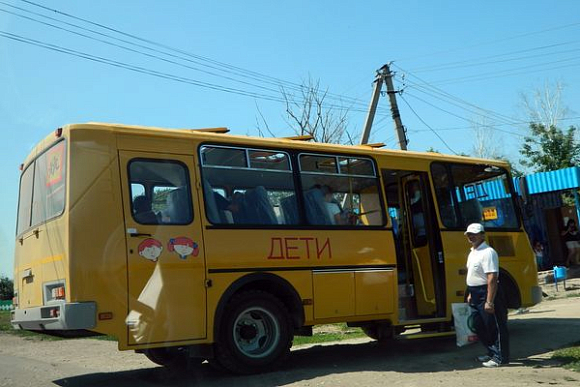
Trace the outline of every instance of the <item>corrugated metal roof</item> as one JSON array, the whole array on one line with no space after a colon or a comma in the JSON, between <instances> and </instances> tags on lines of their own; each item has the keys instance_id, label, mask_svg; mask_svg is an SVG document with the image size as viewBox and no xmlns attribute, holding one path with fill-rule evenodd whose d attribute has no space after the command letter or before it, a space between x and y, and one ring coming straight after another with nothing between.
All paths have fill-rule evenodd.
<instances>
[{"instance_id":1,"label":"corrugated metal roof","mask_svg":"<svg viewBox=\"0 0 580 387\"><path fill-rule=\"evenodd\" d=\"M536 194L571 189L580 187L580 168L576 167L571 167L569 168L547 172L542 172L526 176L526 181L529 194Z\"/></svg>"}]
</instances>

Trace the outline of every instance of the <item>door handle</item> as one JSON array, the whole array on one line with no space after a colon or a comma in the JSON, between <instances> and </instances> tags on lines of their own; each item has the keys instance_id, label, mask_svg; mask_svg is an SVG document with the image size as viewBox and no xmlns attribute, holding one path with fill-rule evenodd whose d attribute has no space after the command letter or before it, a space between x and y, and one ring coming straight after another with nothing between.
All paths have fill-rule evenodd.
<instances>
[{"instance_id":1,"label":"door handle","mask_svg":"<svg viewBox=\"0 0 580 387\"><path fill-rule=\"evenodd\" d=\"M130 233L129 235L132 237L150 237L153 235L149 233Z\"/></svg>"},{"instance_id":2,"label":"door handle","mask_svg":"<svg viewBox=\"0 0 580 387\"><path fill-rule=\"evenodd\" d=\"M153 235L149 233L141 233L135 228L129 228L126 230L130 237L150 237Z\"/></svg>"}]
</instances>

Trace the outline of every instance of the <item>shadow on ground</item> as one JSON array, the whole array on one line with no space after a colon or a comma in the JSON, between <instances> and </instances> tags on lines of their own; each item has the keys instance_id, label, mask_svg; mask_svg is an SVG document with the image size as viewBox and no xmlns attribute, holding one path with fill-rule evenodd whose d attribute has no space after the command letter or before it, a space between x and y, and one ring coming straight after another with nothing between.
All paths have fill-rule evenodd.
<instances>
[{"instance_id":1,"label":"shadow on ground","mask_svg":"<svg viewBox=\"0 0 580 387\"><path fill-rule=\"evenodd\" d=\"M326 375L367 371L410 373L431 373L458 370L465 370L481 367L473 359L483 351L480 343L460 348L456 347L454 337L442 339L397 341L386 344L367 342L355 344L337 344L312 347L294 350L284 364L274 371L258 375L244 376L225 374L214 369L207 363L179 372L173 372L161 367L156 367L120 372L87 374L53 381L60 386L119 386L123 387L168 386L256 386L265 387L285 385L300 381L306 381ZM534 357L577 341L580 336L580 319L557 319L535 318L510 321L512 365L538 368L553 367L559 365L555 361Z\"/></svg>"}]
</instances>

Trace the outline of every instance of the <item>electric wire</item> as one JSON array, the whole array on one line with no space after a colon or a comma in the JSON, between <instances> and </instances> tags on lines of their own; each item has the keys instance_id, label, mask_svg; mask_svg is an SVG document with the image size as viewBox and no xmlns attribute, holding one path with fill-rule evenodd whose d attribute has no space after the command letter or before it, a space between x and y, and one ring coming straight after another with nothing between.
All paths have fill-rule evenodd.
<instances>
[{"instance_id":1,"label":"electric wire","mask_svg":"<svg viewBox=\"0 0 580 387\"><path fill-rule=\"evenodd\" d=\"M468 82L476 82L491 79L495 79L508 76L524 75L551 70L556 70L564 68L575 67L580 66L580 61L576 63L572 63L564 65L552 67L543 67L555 64L575 60L579 60L580 56L573 57L526 66L517 67L500 71L460 77L440 80L431 82L431 85L439 85L437 86L463 83ZM523 70L533 69L538 68L534 70L525 71Z\"/></svg>"},{"instance_id":2,"label":"electric wire","mask_svg":"<svg viewBox=\"0 0 580 387\"><path fill-rule=\"evenodd\" d=\"M412 94L407 92L406 95L407 95L424 103L436 109L453 116L460 119L468 122L474 125L478 126L481 124L479 123L449 111L433 104L423 99ZM499 129L495 126L489 125L490 127L494 127L494 129L498 131L516 136L522 137L524 136L518 133Z\"/></svg>"},{"instance_id":3,"label":"electric wire","mask_svg":"<svg viewBox=\"0 0 580 387\"><path fill-rule=\"evenodd\" d=\"M403 100L414 115L428 128L436 135L439 139L453 154L457 155L457 151L456 153L443 138L438 134L436 130L435 130L421 118L418 114L402 95L401 94L401 99Z\"/></svg>"},{"instance_id":4,"label":"electric wire","mask_svg":"<svg viewBox=\"0 0 580 387\"><path fill-rule=\"evenodd\" d=\"M574 49L550 52L546 52L539 54L517 57L491 61L489 59L502 57L511 55L536 51L573 44L579 43L579 40L565 42L542 46L535 47L527 49L514 51L506 53L492 55L460 61L449 62L435 65L415 68L410 71L415 73L424 72L429 72L478 66L505 62L547 56L551 56L564 53L580 51L580 49ZM485 63L484 60L488 60Z\"/></svg>"},{"instance_id":5,"label":"electric wire","mask_svg":"<svg viewBox=\"0 0 580 387\"><path fill-rule=\"evenodd\" d=\"M217 61L179 49L131 34L87 19L78 17L71 14L30 1L26 0L19 0L25 3L59 15L74 19L121 35L145 43L187 56L188 58L163 51L122 39L77 25L69 23L2 2L0 3L39 16L103 36L159 53L195 63L196 64L224 72L266 83L280 87L284 87L296 91L307 91L309 88L303 85L262 74L254 71L248 70ZM328 98L348 102L352 106L364 106L364 102L350 97L333 93L327 92ZM221 76L213 73L210 75ZM198 71L204 71L199 69L194 69ZM237 83L242 81L235 80Z\"/></svg>"},{"instance_id":6,"label":"electric wire","mask_svg":"<svg viewBox=\"0 0 580 387\"><path fill-rule=\"evenodd\" d=\"M468 102L458 97L452 95L423 81L425 85L414 83L410 81L411 86L414 86L414 90L459 108L476 115L503 123L508 124L513 124L517 122L514 118L495 112L491 110L482 108L474 104Z\"/></svg>"},{"instance_id":7,"label":"electric wire","mask_svg":"<svg viewBox=\"0 0 580 387\"><path fill-rule=\"evenodd\" d=\"M287 102L284 98L280 96L258 93L240 89L228 87L216 84L176 75L126 63L76 50L26 37L4 31L0 31L0 36L9 39L34 46L43 48L88 60L113 66L136 72L183 83L243 96L283 103ZM326 108L344 108L344 106L325 104ZM365 113L367 110L353 108L348 111ZM304 100L297 98L293 100L300 102Z\"/></svg>"},{"instance_id":8,"label":"electric wire","mask_svg":"<svg viewBox=\"0 0 580 387\"><path fill-rule=\"evenodd\" d=\"M542 34L549 32L580 26L580 22L576 22L561 26L562 25L541 30L524 33L511 36L499 39L482 42L466 46L445 50L424 54L412 57L404 58L398 58L397 61L406 61L426 57L432 57L453 52L499 43L517 39L530 36Z\"/></svg>"}]
</instances>

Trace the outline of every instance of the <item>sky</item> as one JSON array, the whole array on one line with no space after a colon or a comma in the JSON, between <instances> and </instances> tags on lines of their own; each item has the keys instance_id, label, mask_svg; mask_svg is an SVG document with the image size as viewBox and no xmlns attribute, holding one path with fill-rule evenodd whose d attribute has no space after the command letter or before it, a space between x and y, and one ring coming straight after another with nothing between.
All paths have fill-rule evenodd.
<instances>
[{"instance_id":1,"label":"sky","mask_svg":"<svg viewBox=\"0 0 580 387\"><path fill-rule=\"evenodd\" d=\"M281 90L300 97L300 86L312 79L328 92L326 109L348 112L349 132L355 137L360 135L372 93L376 70L390 62L402 121L407 130L410 150L473 154L477 136L474 128L485 124L484 144L516 162L529 117L522 106L521 94L532 96L534 91L562 84L562 104L570 110L561 122L562 127L580 124L580 2L573 0L412 1L408 0L349 2L305 0L284 1L110 0L91 1L85 0L0 0L0 130L3 137L1 170L5 178L0 188L0 275L12 276L20 165L36 142L64 124L94 121L174 128L228 127L233 134L256 135L264 128L262 118L276 137L295 134L285 115ZM371 142L384 142L388 148L398 148L387 98L381 97L371 134Z\"/></svg>"}]
</instances>

